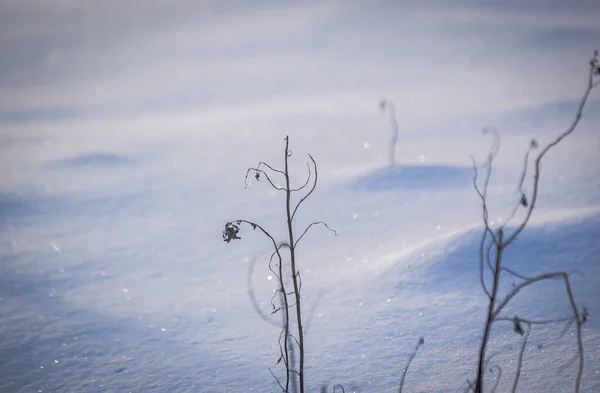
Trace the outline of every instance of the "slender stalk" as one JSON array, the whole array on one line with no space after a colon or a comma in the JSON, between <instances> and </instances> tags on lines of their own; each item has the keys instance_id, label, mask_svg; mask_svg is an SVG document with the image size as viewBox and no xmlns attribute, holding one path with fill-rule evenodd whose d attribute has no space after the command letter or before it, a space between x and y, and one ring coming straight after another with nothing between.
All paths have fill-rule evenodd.
<instances>
[{"instance_id":1,"label":"slender stalk","mask_svg":"<svg viewBox=\"0 0 600 393\"><path fill-rule=\"evenodd\" d=\"M388 108L390 118L390 122L392 133L389 144L389 166L394 168L396 159L395 157L395 153L398 136L398 125L395 108L394 104L390 101L385 99L380 102L380 108L383 112Z\"/></svg>"},{"instance_id":2,"label":"slender stalk","mask_svg":"<svg viewBox=\"0 0 600 393\"><path fill-rule=\"evenodd\" d=\"M289 242L290 261L292 273L291 273L294 290L296 315L298 331L299 361L298 374L300 393L304 393L304 334L302 324L301 301L300 290L298 280L298 273L296 268L295 245L292 221L291 198L292 191L290 185L290 180L288 163L289 155L289 138L286 136L285 157L285 165L284 169L286 185L285 187L286 195L286 209L287 223Z\"/></svg>"},{"instance_id":3,"label":"slender stalk","mask_svg":"<svg viewBox=\"0 0 600 393\"><path fill-rule=\"evenodd\" d=\"M478 365L478 372L474 391L477 393L483 393L483 381L485 370L485 352L491 331L491 329L495 316L495 304L499 287L499 283L501 270L501 261L503 250L503 231L499 229L496 246L496 255L494 269L494 277L491 294L489 300L488 311L485 324L484 333L479 352Z\"/></svg>"},{"instance_id":4,"label":"slender stalk","mask_svg":"<svg viewBox=\"0 0 600 393\"><path fill-rule=\"evenodd\" d=\"M406 366L403 370L403 371L398 392L401 393L403 389L405 378L409 368L421 345L424 344L424 339L425 338L421 337L418 343L413 352L409 358Z\"/></svg>"},{"instance_id":5,"label":"slender stalk","mask_svg":"<svg viewBox=\"0 0 600 393\"><path fill-rule=\"evenodd\" d=\"M598 53L596 50L590 62L590 68L586 87L582 97L577 108L574 118L568 128L555 139L543 148L535 160L534 169L534 176L533 191L528 209L525 217L522 222L506 241L506 245L512 243L522 231L525 227L530 219L537 201L539 187L539 183L541 171L541 163L542 159L549 150L558 144L575 130L582 116L586 103L591 92L598 84L593 82L596 74L598 65L597 61Z\"/></svg>"}]
</instances>

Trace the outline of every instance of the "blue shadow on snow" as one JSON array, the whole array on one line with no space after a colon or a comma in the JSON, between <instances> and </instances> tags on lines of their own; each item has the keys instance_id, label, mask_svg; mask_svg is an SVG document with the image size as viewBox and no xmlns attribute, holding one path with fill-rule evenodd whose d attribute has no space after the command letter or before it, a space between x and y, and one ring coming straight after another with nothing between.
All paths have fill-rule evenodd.
<instances>
[{"instance_id":1,"label":"blue shadow on snow","mask_svg":"<svg viewBox=\"0 0 600 393\"><path fill-rule=\"evenodd\" d=\"M127 157L115 154L105 153L91 153L55 161L49 165L52 168L80 168L93 167L100 168L113 167L134 164L133 160Z\"/></svg>"},{"instance_id":2,"label":"blue shadow on snow","mask_svg":"<svg viewBox=\"0 0 600 393\"><path fill-rule=\"evenodd\" d=\"M375 190L406 189L458 188L471 185L473 176L473 168L465 166L443 165L404 165L379 169L369 173L357 179L354 184L355 188Z\"/></svg>"}]
</instances>

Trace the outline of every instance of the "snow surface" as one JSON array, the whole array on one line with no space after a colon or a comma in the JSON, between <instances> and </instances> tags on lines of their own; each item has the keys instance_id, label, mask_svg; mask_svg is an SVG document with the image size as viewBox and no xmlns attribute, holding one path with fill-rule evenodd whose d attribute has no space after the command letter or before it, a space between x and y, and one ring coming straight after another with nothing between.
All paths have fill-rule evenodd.
<instances>
[{"instance_id":1,"label":"snow surface","mask_svg":"<svg viewBox=\"0 0 600 393\"><path fill-rule=\"evenodd\" d=\"M144 157L135 152L68 155L39 164L31 189L22 188L2 194L2 270L0 287L2 391L276 391L268 367L277 370L276 328L259 319L250 305L246 281L251 260L258 258L252 282L260 303L268 310L273 283L267 279L268 241L247 228L241 232L242 240L227 244L219 237L225 221L244 217L259 222L284 239L282 195L271 192L264 182L255 182L243 189L244 168L265 159L277 166L283 142L281 133L255 152L238 147L243 157L222 168L224 175L196 170L211 164L210 151L232 143L224 137L198 144L193 136L172 142L162 156ZM322 172L318 190L299 212L298 228L322 218L338 231L337 237L318 227L303 240L299 252L307 313L314 312L307 337L307 379L312 392L322 384L342 383L351 391L393 391L408 354L422 335L426 342L413 362L406 383L407 391L459 391L473 374L476 348L481 331L485 303L478 283L477 264L480 207L461 166L402 164L393 169L367 169L358 175L333 175L345 162L331 162L316 142L313 152ZM559 172L546 168L539 207L533 223L507 253L507 263L524 274L560 269L580 271L585 277L574 276L577 300L592 313L584 329L586 356L583 392L600 389L599 303L599 291L600 182L586 174L599 168L576 168ZM535 328L526 356L521 385L547 391L571 387L574 359L572 330L559 340L557 329ZM532 317L563 316L569 313L559 285L540 285L525 296L519 314ZM513 368L519 339L509 327L497 326L490 349L507 376ZM500 167L491 189L494 200L518 197L511 189L510 166ZM575 147L581 157L595 153L590 145L567 143L549 158L545 168L555 167ZM50 150L64 142L61 136L48 137L43 147L27 142L9 148L35 155L36 149ZM302 148L313 144L291 135L294 163L303 164ZM559 174L565 179L561 188L549 184ZM371 150L363 148L356 156L368 156ZM441 169L446 181L436 184ZM48 185L57 189L42 190L40 184ZM178 166L164 164L175 159ZM512 379L504 378L501 387Z\"/></svg>"},{"instance_id":2,"label":"snow surface","mask_svg":"<svg viewBox=\"0 0 600 393\"><path fill-rule=\"evenodd\" d=\"M544 145L571 122L592 47L589 39L558 34L557 44L549 45L547 19L534 13L476 12L477 26L465 13L425 9L375 11L330 4L248 14L248 20L266 31L251 29L234 17L224 19L220 35L209 34L191 18L179 20L181 28L130 36L110 47L88 46L78 60L87 73L51 84L6 93L0 117L0 392L277 392L269 367L279 374L277 340L278 328L262 320L252 308L247 283L250 266L257 261L251 277L258 303L268 312L274 284L267 266L269 241L245 227L240 240L227 244L220 238L225 222L244 218L261 224L280 240L285 239L284 198L263 180L244 187L245 170L262 160L281 168L285 134L290 136L293 184L303 184L309 152L319 165L319 186L298 212L297 231L321 219L337 231L337 237L317 225L302 241L298 253L307 319L306 376L310 393L341 382L348 392L391 392L397 390L402 368L420 337L426 338L407 374L405 392L460 392L473 375L486 304L479 284L477 257L481 224L480 203L471 185L470 154L482 163L492 140L479 129L490 124L498 128L503 140L490 186L491 222L502 224L519 198L516 188L524 154L532 136ZM583 328L585 359L582 392L600 392L600 160L600 105L595 91L577 131L548 154L544 163L538 203L532 222L506 253L506 264L526 275L552 270L579 271L572 276L578 305L587 307L591 316ZM559 326L533 328L520 382L522 391L557 392L571 390L575 368L574 331ZM543 283L525 292L507 313L536 318L567 316L569 311L560 285ZM506 392L512 382L520 339L508 325L496 324L488 352L503 371L498 392ZM376 108L384 95L396 103L401 121L396 168L387 168L388 121ZM267 42L259 59L214 54L235 40ZM591 14L562 19L564 29L580 27L597 32L597 18ZM208 60L174 56L197 51L191 42L212 55ZM393 38L410 33L420 34L418 45ZM297 51L282 54L279 39ZM314 38L303 22L323 33ZM51 67L60 55L49 56L44 66ZM77 78L98 78L81 87ZM107 75L110 64L122 73ZM441 58L447 69L438 76ZM105 59L122 59L118 66ZM531 190L531 171L525 189Z\"/></svg>"}]
</instances>

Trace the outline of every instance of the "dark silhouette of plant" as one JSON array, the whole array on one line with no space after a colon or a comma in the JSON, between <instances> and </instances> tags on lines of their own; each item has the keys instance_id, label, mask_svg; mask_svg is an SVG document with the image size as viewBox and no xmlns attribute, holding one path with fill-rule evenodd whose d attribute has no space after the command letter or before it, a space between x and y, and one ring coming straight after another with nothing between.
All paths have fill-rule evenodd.
<instances>
[{"instance_id":1,"label":"dark silhouette of plant","mask_svg":"<svg viewBox=\"0 0 600 393\"><path fill-rule=\"evenodd\" d=\"M392 130L392 135L390 139L389 152L389 166L392 167L395 165L395 155L396 145L398 137L398 124L396 116L395 106L391 101L386 99L381 99L379 106L384 113L387 109L390 117L390 122Z\"/></svg>"},{"instance_id":2,"label":"dark silhouette of plant","mask_svg":"<svg viewBox=\"0 0 600 393\"><path fill-rule=\"evenodd\" d=\"M402 393L405 377L411 364L419 349L421 345L424 345L424 337L420 337L419 341L416 346L413 352L409 358L406 366L403 370L401 380L400 379L399 393Z\"/></svg>"},{"instance_id":3,"label":"dark silhouette of plant","mask_svg":"<svg viewBox=\"0 0 600 393\"><path fill-rule=\"evenodd\" d=\"M335 231L322 221L313 222L304 229L300 236L296 238L294 230L294 220L300 206L315 190L318 179L317 163L309 153L310 163L307 163L308 173L307 179L303 185L296 188L292 188L289 170L289 159L292 155L289 145L289 137L285 137L284 163L284 170L279 170L262 161L254 168L248 168L244 182L248 186L248 177L251 173L257 181L264 177L273 189L285 193L285 198L287 237L286 241L277 242L273 236L259 224L245 220L235 220L226 223L222 234L224 242L240 239L239 233L243 224L249 225L254 230L259 229L270 241L273 247L273 251L269 260L269 268L277 279L278 287L271 300L272 308L272 314L283 312L282 330L279 336L278 342L280 350L280 356L277 363L283 362L286 370L285 383L281 382L269 368L272 375L282 390L287 393L298 382L300 393L305 393L305 377L304 372L305 358L305 351L304 338L306 330L303 326L302 301L301 292L302 281L296 255L296 250L299 243L313 226L321 225L337 235ZM292 202L292 194L300 192L310 185L310 189L296 202ZM278 186L270 177L274 175L282 176L285 186ZM295 332L292 334L292 314L290 310L295 311L294 315L296 326ZM282 251L285 247L289 260L285 262ZM287 271L283 265L287 262L289 270L289 277L284 276ZM296 346L298 358L298 368L295 367L295 360ZM279 304L274 304L277 297L281 300ZM262 316L260 309L254 306L258 313ZM286 278L291 279L291 289Z\"/></svg>"},{"instance_id":4,"label":"dark silhouette of plant","mask_svg":"<svg viewBox=\"0 0 600 393\"><path fill-rule=\"evenodd\" d=\"M558 144L575 130L581 118L587 100L592 90L600 84L600 68L598 60L598 51L594 51L590 64L589 73L586 88L577 108L574 119L567 129L555 139L542 148L533 163L533 185L530 197L522 190L529 164L530 154L540 146L536 140L532 140L525 155L524 166L521 173L518 188L521 195L508 220L495 231L489 221L488 200L487 192L494 160L500 147L500 138L495 130L487 129L483 131L494 135L494 142L485 162L478 166L473 158L474 177L473 185L481 201L484 226L479 249L479 262L480 284L488 300L488 307L484 329L479 350L477 372L474 383L469 382L468 391L472 390L476 393L484 393L484 374L491 356L485 357L492 326L496 322L507 322L512 324L515 332L523 337L517 365L517 372L511 391L516 392L523 360L523 354L533 325L545 325L558 322L566 322L569 329L573 324L575 328L578 356L577 372L574 382L574 392L579 393L584 363L583 348L581 333L581 326L587 319L588 313L586 308L578 309L573 295L570 275L563 271L548 272L532 277L525 276L503 265L504 252L522 232L530 220L538 198L539 186L543 158L549 150ZM503 313L507 306L522 289L544 280L559 280L563 284L572 312L570 317L561 319L537 321L516 316L507 318ZM501 299L498 293L503 272L521 280ZM524 217L511 233L506 228L519 209L525 209ZM478 174L481 169L485 170L483 185L478 185ZM496 388L502 372L498 365L491 368L499 374L493 392ZM486 282L486 272L492 276L491 284Z\"/></svg>"}]
</instances>

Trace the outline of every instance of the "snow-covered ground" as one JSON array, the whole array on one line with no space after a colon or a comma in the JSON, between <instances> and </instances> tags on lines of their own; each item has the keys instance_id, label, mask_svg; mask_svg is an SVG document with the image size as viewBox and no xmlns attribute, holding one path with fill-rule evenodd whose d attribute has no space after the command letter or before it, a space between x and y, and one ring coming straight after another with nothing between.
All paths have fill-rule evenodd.
<instances>
[{"instance_id":1,"label":"snow-covered ground","mask_svg":"<svg viewBox=\"0 0 600 393\"><path fill-rule=\"evenodd\" d=\"M192 15L179 16L177 28L157 27L150 40L137 30L117 45L108 31L108 47L77 48L93 59L122 59L120 64L99 63L96 76L79 73L79 67L97 65L86 57L56 77L54 65L73 54L68 44L44 59L60 87L3 81L6 93L0 115L0 392L277 392L269 367L278 372L277 328L263 321L252 308L247 283L250 266L257 261L251 277L257 300L267 311L274 286L266 264L270 249L268 240L246 227L237 241L225 244L220 237L225 222L244 218L261 224L278 239L285 240L284 197L253 178L244 190L245 169L264 161L281 168L285 136L290 135L292 179L298 186L304 182L309 152L319 166L319 186L298 212L297 231L314 221L327 221L337 236L317 226L303 239L298 254L308 323L306 379L311 392L342 382L348 392L390 392L397 388L403 366L420 337L426 338L407 375L406 392L462 392L474 371L486 304L479 283L477 256L481 223L480 203L472 187L471 155L483 162L492 141L480 128L492 125L500 131L502 145L490 186L491 221L502 224L519 196L516 189L524 154L532 136L545 144L569 125L584 85L592 39L582 34L565 34L555 26L598 35L597 8L548 15L543 24L525 10L442 12L436 8L344 7L338 4L299 6L289 4L279 9L211 14L222 34L207 39L214 26L198 27ZM582 392L600 391L600 177L599 100L594 91L578 130L546 156L535 218L506 254L506 264L526 275L549 270L579 271L573 278L578 305L587 307L591 315L583 330L585 358ZM521 378L522 391L570 391L574 376L574 329L560 336L563 326L533 328ZM555 282L527 290L507 314L543 318L569 315L563 288ZM495 325L489 352L504 373L497 391L509 390L521 339L509 326ZM400 124L396 168L387 168L388 119L377 110L382 96L396 102ZM168 53L142 75L134 70L148 57ZM419 34L419 45L394 38L408 32ZM246 27L244 15L264 30ZM398 26L389 15L413 24ZM166 75L173 79L168 86L159 83ZM307 25L323 34L318 41ZM101 73L109 64L116 74ZM439 44L439 54L425 48ZM431 61L446 57L444 66ZM207 56L192 57L198 49Z\"/></svg>"}]
</instances>

